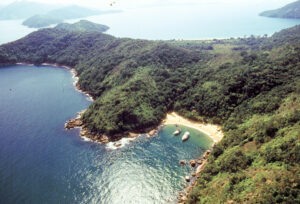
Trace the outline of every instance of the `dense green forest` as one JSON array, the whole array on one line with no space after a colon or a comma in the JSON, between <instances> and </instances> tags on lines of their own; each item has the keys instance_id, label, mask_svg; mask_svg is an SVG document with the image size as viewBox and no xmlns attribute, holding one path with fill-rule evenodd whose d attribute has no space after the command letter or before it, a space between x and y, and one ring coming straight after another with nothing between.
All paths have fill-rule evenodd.
<instances>
[{"instance_id":1,"label":"dense green forest","mask_svg":"<svg viewBox=\"0 0 300 204\"><path fill-rule=\"evenodd\" d=\"M300 0L297 1L292 3L291 3L281 8L273 10L265 11L259 14L262 16L278 18L300 18Z\"/></svg>"},{"instance_id":2,"label":"dense green forest","mask_svg":"<svg viewBox=\"0 0 300 204\"><path fill-rule=\"evenodd\" d=\"M25 20L22 24L23 25L24 25L31 28L37 28L46 27L53 24L57 24L63 22L63 20L59 18L54 17L46 15L35 15Z\"/></svg>"},{"instance_id":3,"label":"dense green forest","mask_svg":"<svg viewBox=\"0 0 300 204\"><path fill-rule=\"evenodd\" d=\"M91 21L83 20L79 20L81 21L72 24L66 23L61 23L59 24L54 28L59 29L64 29L71 32L104 32L108 30L109 28L108 26L100 24L89 22Z\"/></svg>"},{"instance_id":4,"label":"dense green forest","mask_svg":"<svg viewBox=\"0 0 300 204\"><path fill-rule=\"evenodd\" d=\"M256 37L222 40L198 41L153 41L118 38L98 32L72 32L62 29L45 29L37 31L17 41L0 46L0 61L2 65L24 62L39 64L44 62L72 66L77 70L79 77L79 84L82 89L88 92L96 99L82 117L89 130L96 133L104 133L112 137L116 133L128 131L141 131L149 127L159 124L167 112L173 110L190 119L220 124L225 135L223 140L216 145L208 159L208 164L201 174L197 185L189 196L189 203L300 203L300 141L300 25L277 33L270 37Z\"/></svg>"}]
</instances>

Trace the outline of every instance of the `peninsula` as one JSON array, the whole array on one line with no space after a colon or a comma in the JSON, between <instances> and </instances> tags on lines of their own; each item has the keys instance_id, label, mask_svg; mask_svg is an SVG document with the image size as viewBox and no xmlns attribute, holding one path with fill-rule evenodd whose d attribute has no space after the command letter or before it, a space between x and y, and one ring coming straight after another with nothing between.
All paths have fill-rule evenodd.
<instances>
[{"instance_id":1,"label":"peninsula","mask_svg":"<svg viewBox=\"0 0 300 204\"><path fill-rule=\"evenodd\" d=\"M297 19L300 18L300 0L297 1L292 3L291 3L281 8L273 10L265 11L259 14L262 16L277 18L293 18Z\"/></svg>"},{"instance_id":2,"label":"peninsula","mask_svg":"<svg viewBox=\"0 0 300 204\"><path fill-rule=\"evenodd\" d=\"M22 24L30 28L39 28L46 27L50 25L55 24L62 23L63 21L62 19L46 15L35 15L25 20Z\"/></svg>"},{"instance_id":3,"label":"peninsula","mask_svg":"<svg viewBox=\"0 0 300 204\"><path fill-rule=\"evenodd\" d=\"M281 202L298 203L300 193L300 184L298 176L300 171L299 141L300 129L300 73L299 69L300 55L300 25L281 31L270 37L257 37L203 41L155 41L118 38L99 32L72 32L65 29L52 28L38 30L19 40L0 46L0 64L5 65L23 62L34 64L50 63L63 65L74 68L79 78L78 86L92 96L95 100L80 118L89 133L97 135L105 135L112 140L127 132L143 132L160 124L168 113L175 111L179 115L194 121L219 125L224 135L223 139L217 143L207 158L206 166L198 176L196 185L185 198L184 203L272 203Z\"/></svg>"},{"instance_id":4,"label":"peninsula","mask_svg":"<svg viewBox=\"0 0 300 204\"><path fill-rule=\"evenodd\" d=\"M119 10L105 10L107 11L94 10L74 5L70 6L67 6L62 8L51 10L48 12L44 14L34 15L26 19L22 24L31 28L40 28L49 26L53 24L56 24L61 23L65 20L71 19L82 18L95 15L100 15L104 14L120 12Z\"/></svg>"}]
</instances>

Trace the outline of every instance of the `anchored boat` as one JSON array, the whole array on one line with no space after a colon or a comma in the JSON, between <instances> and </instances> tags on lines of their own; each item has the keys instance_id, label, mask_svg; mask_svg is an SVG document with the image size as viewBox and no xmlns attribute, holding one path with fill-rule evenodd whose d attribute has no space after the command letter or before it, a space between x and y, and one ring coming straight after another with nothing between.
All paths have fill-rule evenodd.
<instances>
[{"instance_id":1,"label":"anchored boat","mask_svg":"<svg viewBox=\"0 0 300 204\"><path fill-rule=\"evenodd\" d=\"M181 129L178 129L172 134L176 136L180 134L181 133Z\"/></svg>"},{"instance_id":2,"label":"anchored boat","mask_svg":"<svg viewBox=\"0 0 300 204\"><path fill-rule=\"evenodd\" d=\"M190 134L187 130L187 133L186 131L182 137L182 140L183 142L188 140L190 136Z\"/></svg>"}]
</instances>

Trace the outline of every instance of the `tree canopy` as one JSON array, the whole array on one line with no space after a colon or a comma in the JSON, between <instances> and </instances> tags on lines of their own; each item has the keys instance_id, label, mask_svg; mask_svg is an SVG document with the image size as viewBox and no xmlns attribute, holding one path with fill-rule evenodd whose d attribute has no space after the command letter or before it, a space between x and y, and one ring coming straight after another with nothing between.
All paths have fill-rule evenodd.
<instances>
[{"instance_id":1,"label":"tree canopy","mask_svg":"<svg viewBox=\"0 0 300 204\"><path fill-rule=\"evenodd\" d=\"M112 135L126 131L141 131L146 128L159 124L168 111L176 111L186 117L194 120L221 124L224 132L224 139L218 143L209 157L207 166L200 175L197 185L189 197L189 203L224 203L228 202L249 203L300 203L300 182L299 178L300 148L299 138L300 128L300 25L275 34L271 37L256 37L222 40L198 41L159 41L137 40L126 38L118 38L98 32L73 32L56 28L39 30L17 41L0 46L0 63L4 65L19 62L27 62L36 64L53 63L74 67L78 73L80 88L97 98L82 117L89 130L96 133Z\"/></svg>"}]
</instances>

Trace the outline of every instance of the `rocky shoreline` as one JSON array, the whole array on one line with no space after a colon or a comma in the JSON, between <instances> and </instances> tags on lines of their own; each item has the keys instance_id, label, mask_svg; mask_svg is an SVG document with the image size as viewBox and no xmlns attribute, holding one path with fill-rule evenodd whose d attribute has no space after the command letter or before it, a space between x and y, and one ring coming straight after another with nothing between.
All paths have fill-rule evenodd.
<instances>
[{"instance_id":1,"label":"rocky shoreline","mask_svg":"<svg viewBox=\"0 0 300 204\"><path fill-rule=\"evenodd\" d=\"M120 134L112 135L114 136L109 137L106 135L101 135L94 133L90 132L82 121L81 117L85 110L77 114L79 115L75 118L70 120L65 123L65 128L68 129L77 128L81 128L80 135L80 136L85 137L92 140L96 142L102 143L115 142L125 137L129 138L133 138L137 137L141 134L147 134L150 136L152 136L158 133L160 129L160 126L156 127L151 127L145 130L140 131L135 133L133 132L128 132ZM75 80L73 84L77 91L78 91L84 94L92 101L94 101L94 98L87 92L82 90L79 85L78 82L79 79L77 71L72 67L59 64L55 63L47 63L47 62L39 64L35 64L28 62L19 62L15 63L10 63L0 64L0 66L18 65L37 66L51 66L59 68L67 69L71 71Z\"/></svg>"},{"instance_id":2,"label":"rocky shoreline","mask_svg":"<svg viewBox=\"0 0 300 204\"><path fill-rule=\"evenodd\" d=\"M128 138L135 138L139 136L141 134L147 134L148 136L152 136L156 134L160 131L160 128L150 128L144 131L138 132L125 132L125 133L108 136L104 134L98 134L90 132L82 121L81 118L82 114L86 111L85 110L81 112L80 112L75 119L71 119L65 123L65 127L66 129L81 128L80 135L81 137L85 137L90 139L96 142L103 143L115 142L125 137ZM115 146L118 147L119 143L116 143Z\"/></svg>"},{"instance_id":3,"label":"rocky shoreline","mask_svg":"<svg viewBox=\"0 0 300 204\"><path fill-rule=\"evenodd\" d=\"M177 204L185 204L189 197L189 195L191 191L197 184L197 177L198 179L201 172L205 168L207 161L207 157L211 152L211 150L207 150L201 157L196 160L191 160L189 163L191 166L191 167L195 168L196 171L191 173L191 176L187 176L185 177L185 181L189 183L189 186L185 188L183 192L180 192L178 197L177 200ZM187 164L187 162L183 160L182 159L179 163L180 165L184 165Z\"/></svg>"},{"instance_id":4,"label":"rocky shoreline","mask_svg":"<svg viewBox=\"0 0 300 204\"><path fill-rule=\"evenodd\" d=\"M80 113L79 116L74 119L72 119L68 121L65 123L65 127L67 130L75 128L81 128L80 135L80 136L88 138L94 141L102 143L106 143L110 142L108 138L103 135L99 135L90 133L86 127L85 126L81 119L81 117L84 112L84 111Z\"/></svg>"},{"instance_id":5,"label":"rocky shoreline","mask_svg":"<svg viewBox=\"0 0 300 204\"><path fill-rule=\"evenodd\" d=\"M73 77L75 80L73 84L75 86L76 90L84 94L92 101L94 101L94 98L87 92L82 90L79 85L78 82L79 79L77 71L76 72L75 68L63 65L61 65L56 63L52 64L54 63L43 63L40 65L45 66L52 66L54 67L67 69L71 71L73 75Z\"/></svg>"},{"instance_id":6,"label":"rocky shoreline","mask_svg":"<svg viewBox=\"0 0 300 204\"><path fill-rule=\"evenodd\" d=\"M85 111L85 109L78 114L76 118L68 120L65 124L66 129L80 128L80 136L90 139L95 142L104 143L115 142L120 140L125 137L128 138L135 138L142 134L147 134L148 136L152 136L158 134L162 127L167 124L165 119L159 126L154 128L152 127L142 131L136 133L130 132L119 134L114 135L109 137L103 133L102 135L90 132L85 125L81 119L82 115ZM185 204L189 197L189 194L193 188L197 185L197 179L204 168L207 162L207 157L211 152L211 150L207 150L204 155L196 160L192 160L188 163L197 171L191 173L191 176L186 176L185 179L189 184L189 186L185 188L183 192L180 192L177 200L177 204ZM74 68L62 65L49 63L43 63L39 65L47 66L51 66L61 68L69 69L73 73L73 77L75 80L73 84L75 86L76 90L87 95L93 102L94 98L86 92L80 89L78 82L79 79L76 71ZM33 66L35 65L30 63L24 62L14 64L18 65L24 65ZM222 133L216 141L213 137L215 143L219 142L223 137ZM187 161L179 161L180 165L187 165ZM119 148L118 143L114 143L115 146ZM10 64L4 64L7 65L12 65ZM212 134L207 134L210 136ZM220 132L220 129L217 130Z\"/></svg>"},{"instance_id":7,"label":"rocky shoreline","mask_svg":"<svg viewBox=\"0 0 300 204\"><path fill-rule=\"evenodd\" d=\"M79 85L78 82L79 79L77 71L72 67L59 64L55 63L50 63L34 64L27 62L19 62L17 63L12 63L4 64L0 64L0 66L16 65L20 65L35 66L51 66L59 68L67 69L71 71L75 80L73 83L74 87L75 85L76 90L84 94L92 101L94 101L93 95L92 97L88 92L82 90Z\"/></svg>"}]
</instances>

